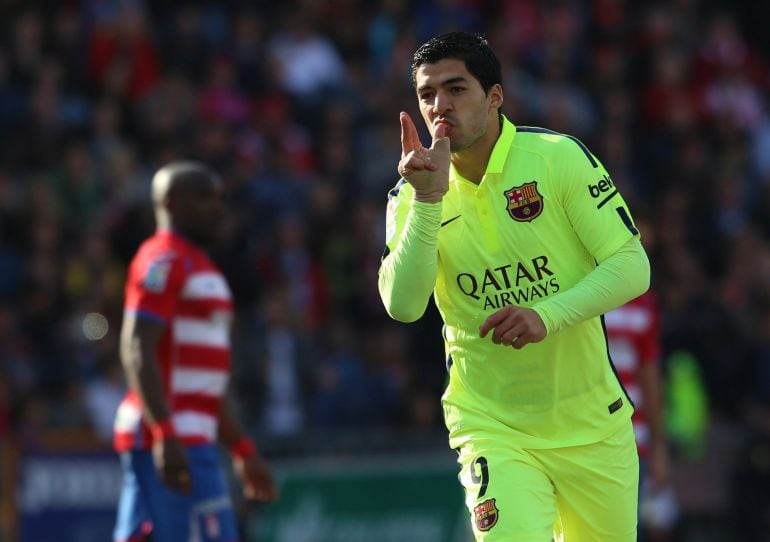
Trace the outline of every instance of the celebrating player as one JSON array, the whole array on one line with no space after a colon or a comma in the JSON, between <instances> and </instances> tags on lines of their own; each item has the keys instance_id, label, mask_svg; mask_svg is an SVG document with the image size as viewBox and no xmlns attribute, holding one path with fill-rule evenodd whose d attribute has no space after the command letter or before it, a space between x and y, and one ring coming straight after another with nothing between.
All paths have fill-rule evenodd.
<instances>
[{"instance_id":1,"label":"celebrating player","mask_svg":"<svg viewBox=\"0 0 770 542\"><path fill-rule=\"evenodd\" d=\"M192 162L176 162L163 167L153 176L152 193L158 232L142 244L129 269L121 341L121 358L130 388L116 415L114 440L125 472L115 531L115 541L141 541L150 531L153 542L232 542L238 539L236 522L215 442L219 439L232 454L234 471L241 480L245 497L268 502L277 496L272 476L250 440L241 431L225 400L230 364L229 328L232 312L231 294L224 277L201 248L217 241L224 213L221 179L206 166Z\"/></svg>"},{"instance_id":2,"label":"celebrating player","mask_svg":"<svg viewBox=\"0 0 770 542\"><path fill-rule=\"evenodd\" d=\"M449 383L442 399L451 447L459 452L460 474L477 541L533 542L564 541L634 542L636 538L638 459L630 417L634 408L611 367L601 315L646 291L649 285L649 263L627 207L600 161L577 139L541 128L517 127L501 114L503 95L500 63L483 37L459 32L433 38L419 48L413 56L412 75L421 114L434 140L430 148L423 147L411 117L401 112L402 156L397 168L402 179L390 193L387 214L387 249L380 268L379 290L386 309L397 321L412 322L422 317L432 291L445 324L444 333Z\"/></svg>"}]
</instances>

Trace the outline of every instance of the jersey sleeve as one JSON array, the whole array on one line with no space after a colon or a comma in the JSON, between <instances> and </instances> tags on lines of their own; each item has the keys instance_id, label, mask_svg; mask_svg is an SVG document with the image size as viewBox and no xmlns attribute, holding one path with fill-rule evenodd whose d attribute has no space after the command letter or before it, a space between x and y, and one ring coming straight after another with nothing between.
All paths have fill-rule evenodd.
<instances>
[{"instance_id":1,"label":"jersey sleeve","mask_svg":"<svg viewBox=\"0 0 770 542\"><path fill-rule=\"evenodd\" d=\"M413 194L413 188L402 178L388 194L388 200L386 212L386 252L385 257L396 248L399 239L403 231L410 208Z\"/></svg>"},{"instance_id":2,"label":"jersey sleeve","mask_svg":"<svg viewBox=\"0 0 770 542\"><path fill-rule=\"evenodd\" d=\"M164 324L169 321L174 311L177 301L185 280L186 271L183 257L174 251L165 251L143 257L137 257L131 265L126 286L125 312L154 320Z\"/></svg>"},{"instance_id":3,"label":"jersey sleeve","mask_svg":"<svg viewBox=\"0 0 770 542\"><path fill-rule=\"evenodd\" d=\"M578 140L566 135L555 163L554 177L561 194L564 209L576 233L587 250L600 263L621 247L632 237L639 237L639 232L634 223L627 205L601 162Z\"/></svg>"},{"instance_id":4,"label":"jersey sleeve","mask_svg":"<svg viewBox=\"0 0 770 542\"><path fill-rule=\"evenodd\" d=\"M626 243L572 287L548 298L532 307L541 317L549 334L608 312L645 292L649 288L650 271L649 260L638 238L629 237Z\"/></svg>"},{"instance_id":5,"label":"jersey sleeve","mask_svg":"<svg viewBox=\"0 0 770 542\"><path fill-rule=\"evenodd\" d=\"M409 322L415 321L423 315L435 285L438 272L438 235L442 212L442 203L431 204L413 201L413 188L403 180L389 193L386 222L386 247L379 270L378 286L382 301L389 315L398 321Z\"/></svg>"}]
</instances>

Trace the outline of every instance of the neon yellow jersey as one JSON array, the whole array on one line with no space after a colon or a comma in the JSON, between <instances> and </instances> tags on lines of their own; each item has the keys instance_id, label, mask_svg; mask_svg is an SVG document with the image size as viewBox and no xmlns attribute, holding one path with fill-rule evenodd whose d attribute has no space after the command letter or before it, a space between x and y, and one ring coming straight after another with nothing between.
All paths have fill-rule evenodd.
<instances>
[{"instance_id":1,"label":"neon yellow jersey","mask_svg":"<svg viewBox=\"0 0 770 542\"><path fill-rule=\"evenodd\" d=\"M450 173L450 188L441 205L441 226L438 232L438 270L433 297L445 323L444 336L450 381L442 399L452 447L458 447L479 430L515 438L518 445L534 448L560 447L598 441L616 430L631 415L632 407L610 363L602 321L599 316L559 331L550 332L544 341L517 349L492 343L491 334L481 340L478 329L489 315L508 304L532 307L571 287L638 233L627 207L603 166L577 139L538 128L517 128L504 118L501 134L492 152L485 175L479 185L462 178L452 166ZM395 251L412 205L413 188L403 181L390 194L386 232L388 248Z\"/></svg>"}]
</instances>

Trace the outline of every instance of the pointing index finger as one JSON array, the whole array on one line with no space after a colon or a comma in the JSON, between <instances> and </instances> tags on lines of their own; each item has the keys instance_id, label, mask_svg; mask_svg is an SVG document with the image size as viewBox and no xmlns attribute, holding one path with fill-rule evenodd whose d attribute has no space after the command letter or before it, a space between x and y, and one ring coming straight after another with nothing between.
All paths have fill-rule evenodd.
<instances>
[{"instance_id":1,"label":"pointing index finger","mask_svg":"<svg viewBox=\"0 0 770 542\"><path fill-rule=\"evenodd\" d=\"M435 129L433 137L434 141L441 139L446 137L448 128L448 125L444 123L439 123Z\"/></svg>"},{"instance_id":2,"label":"pointing index finger","mask_svg":"<svg viewBox=\"0 0 770 542\"><path fill-rule=\"evenodd\" d=\"M408 113L402 111L400 114L401 134L402 152L404 156L410 152L420 149L422 146L420 142L416 127Z\"/></svg>"}]
</instances>

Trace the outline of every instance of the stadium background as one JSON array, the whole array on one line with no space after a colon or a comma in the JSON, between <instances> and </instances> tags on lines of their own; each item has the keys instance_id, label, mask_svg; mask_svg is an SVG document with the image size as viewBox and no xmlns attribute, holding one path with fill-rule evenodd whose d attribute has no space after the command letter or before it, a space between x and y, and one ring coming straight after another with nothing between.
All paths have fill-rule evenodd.
<instances>
[{"instance_id":1,"label":"stadium background","mask_svg":"<svg viewBox=\"0 0 770 542\"><path fill-rule=\"evenodd\" d=\"M490 0L313 0L280 2L66 1L0 1L0 538L2 542L107 540L119 473L109 448L111 420L124 385L116 351L125 267L138 243L153 230L147 192L153 170L171 159L195 157L219 169L229 189L228 243L214 254L231 282L237 305L234 388L242 417L279 474L284 497L272 507L239 507L247 540L452 542L467 540L452 452L447 450L438 400L445 379L436 311L408 327L388 320L377 295L376 272L383 246L385 194L395 181L401 109L418 116L409 79L410 54L418 44L441 31L463 29L486 34L504 62L505 113L516 123L543 126L578 136L602 159L639 220L653 265L653 287L661 298L668 429L674 463L672 474L680 510L676 541L768 540L770 517L770 41L768 3L673 0L667 2Z\"/></svg>"}]
</instances>

